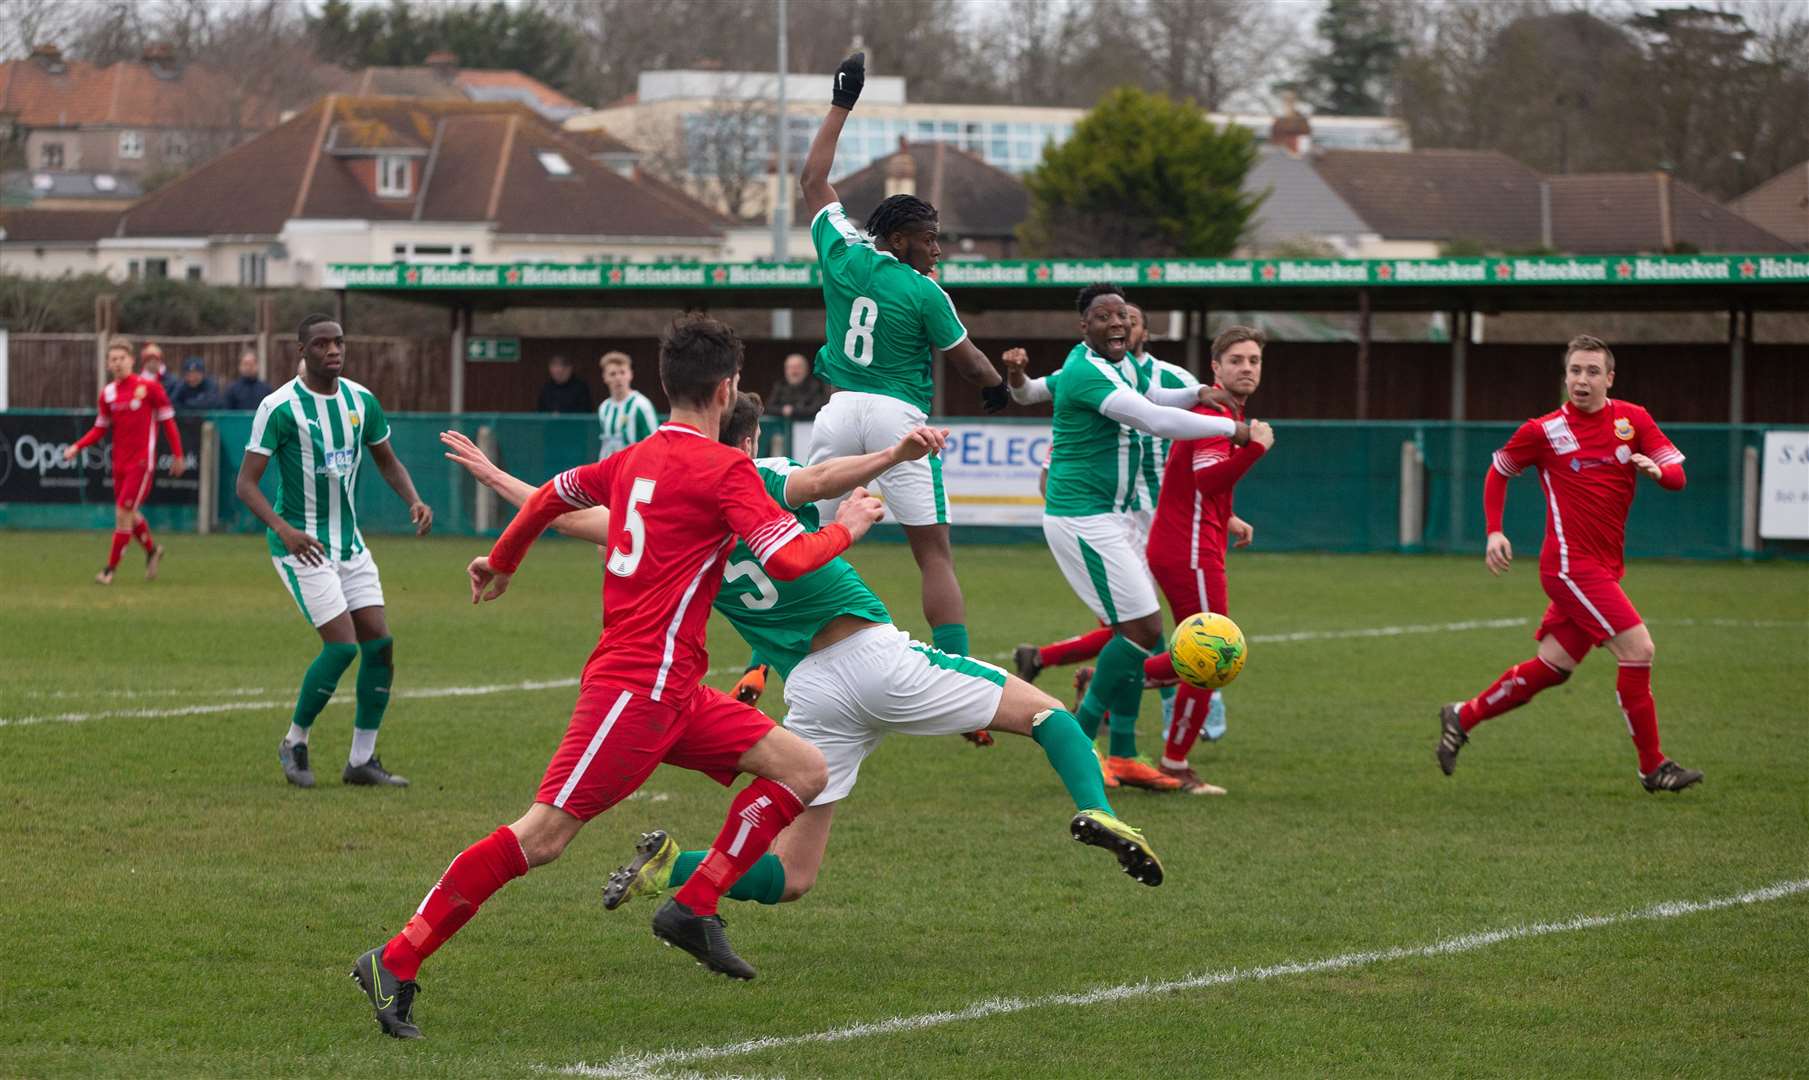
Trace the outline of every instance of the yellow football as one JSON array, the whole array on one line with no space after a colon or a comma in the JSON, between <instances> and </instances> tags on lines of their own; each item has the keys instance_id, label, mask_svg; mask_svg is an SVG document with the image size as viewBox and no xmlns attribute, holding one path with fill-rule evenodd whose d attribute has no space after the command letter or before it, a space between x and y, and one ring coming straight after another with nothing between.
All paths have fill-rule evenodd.
<instances>
[{"instance_id":1,"label":"yellow football","mask_svg":"<svg viewBox=\"0 0 1809 1080\"><path fill-rule=\"evenodd\" d=\"M1222 614L1203 613L1190 616L1180 622L1173 635L1170 652L1172 663L1179 678L1187 684L1204 689L1220 689L1232 682L1243 668L1247 655L1247 646L1242 630L1231 620Z\"/></svg>"}]
</instances>

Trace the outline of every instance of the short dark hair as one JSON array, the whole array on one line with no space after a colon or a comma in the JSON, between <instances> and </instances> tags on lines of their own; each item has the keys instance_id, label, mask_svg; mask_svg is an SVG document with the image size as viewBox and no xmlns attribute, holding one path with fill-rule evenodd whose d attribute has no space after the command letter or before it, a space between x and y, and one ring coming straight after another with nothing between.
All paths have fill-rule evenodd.
<instances>
[{"instance_id":1,"label":"short dark hair","mask_svg":"<svg viewBox=\"0 0 1809 1080\"><path fill-rule=\"evenodd\" d=\"M756 432L764 407L763 399L755 392L739 392L734 404L723 417L719 441L732 447L738 447L741 442Z\"/></svg>"},{"instance_id":2,"label":"short dark hair","mask_svg":"<svg viewBox=\"0 0 1809 1080\"><path fill-rule=\"evenodd\" d=\"M1222 330L1213 340L1210 351L1210 360L1215 363L1230 347L1243 342L1254 342L1261 349L1266 348L1266 337L1261 329L1244 325L1235 325Z\"/></svg>"},{"instance_id":3,"label":"short dark hair","mask_svg":"<svg viewBox=\"0 0 1809 1080\"><path fill-rule=\"evenodd\" d=\"M1123 289L1115 284L1107 282L1097 282L1089 285L1081 289L1077 297L1077 311L1084 316L1091 305L1100 296L1115 295L1129 303Z\"/></svg>"},{"instance_id":4,"label":"short dark hair","mask_svg":"<svg viewBox=\"0 0 1809 1080\"><path fill-rule=\"evenodd\" d=\"M1579 351L1599 351L1604 354L1606 371L1612 372L1615 367L1613 352L1602 339L1589 335L1578 335L1568 342L1564 357L1567 366L1570 355Z\"/></svg>"},{"instance_id":5,"label":"short dark hair","mask_svg":"<svg viewBox=\"0 0 1809 1080\"><path fill-rule=\"evenodd\" d=\"M335 316L323 313L312 313L303 317L298 327L298 342L304 345L309 341L309 332L313 326L326 322L336 322Z\"/></svg>"},{"instance_id":6,"label":"short dark hair","mask_svg":"<svg viewBox=\"0 0 1809 1080\"><path fill-rule=\"evenodd\" d=\"M726 324L700 312L676 317L662 334L659 345L659 371L661 382L672 404L700 407L708 404L717 384L737 373L743 364L744 348L739 336Z\"/></svg>"},{"instance_id":7,"label":"short dark hair","mask_svg":"<svg viewBox=\"0 0 1809 1080\"><path fill-rule=\"evenodd\" d=\"M934 206L910 194L896 194L885 199L871 212L866 223L866 231L877 240L883 240L895 232L927 225L934 228L940 216Z\"/></svg>"}]
</instances>

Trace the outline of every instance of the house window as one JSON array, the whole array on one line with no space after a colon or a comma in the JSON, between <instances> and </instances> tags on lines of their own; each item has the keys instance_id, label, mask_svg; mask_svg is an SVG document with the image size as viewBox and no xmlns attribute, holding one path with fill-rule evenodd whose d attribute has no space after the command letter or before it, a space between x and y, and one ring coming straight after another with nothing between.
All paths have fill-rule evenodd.
<instances>
[{"instance_id":1,"label":"house window","mask_svg":"<svg viewBox=\"0 0 1809 1080\"><path fill-rule=\"evenodd\" d=\"M555 151L539 151L536 156L547 173L553 176L569 176L573 171L568 161L559 153Z\"/></svg>"},{"instance_id":2,"label":"house window","mask_svg":"<svg viewBox=\"0 0 1809 1080\"><path fill-rule=\"evenodd\" d=\"M249 252L240 254L238 258L238 281L241 286L263 287L266 283L267 275L267 256L260 253Z\"/></svg>"},{"instance_id":3,"label":"house window","mask_svg":"<svg viewBox=\"0 0 1809 1080\"><path fill-rule=\"evenodd\" d=\"M186 269L185 275L187 280L193 282L200 282L203 278L203 268L199 265L189 265Z\"/></svg>"},{"instance_id":4,"label":"house window","mask_svg":"<svg viewBox=\"0 0 1809 1080\"><path fill-rule=\"evenodd\" d=\"M62 169L64 165L64 145L59 142L48 142L41 145L40 152L40 166L47 169Z\"/></svg>"},{"instance_id":5,"label":"house window","mask_svg":"<svg viewBox=\"0 0 1809 1080\"><path fill-rule=\"evenodd\" d=\"M395 262L449 264L469 262L472 256L472 244L444 244L398 243L393 245L393 256Z\"/></svg>"},{"instance_id":6,"label":"house window","mask_svg":"<svg viewBox=\"0 0 1809 1080\"><path fill-rule=\"evenodd\" d=\"M184 159L188 156L189 148L186 134L181 132L167 132L162 137L161 144L162 154L165 158L176 160Z\"/></svg>"},{"instance_id":7,"label":"house window","mask_svg":"<svg viewBox=\"0 0 1809 1080\"><path fill-rule=\"evenodd\" d=\"M153 258L147 257L143 262L143 275L147 280L166 279L169 275L169 263L167 258Z\"/></svg>"},{"instance_id":8,"label":"house window","mask_svg":"<svg viewBox=\"0 0 1809 1080\"><path fill-rule=\"evenodd\" d=\"M119 157L126 159L141 159L144 155L144 141L142 133L136 130L122 130L119 135Z\"/></svg>"},{"instance_id":9,"label":"house window","mask_svg":"<svg viewBox=\"0 0 1809 1080\"><path fill-rule=\"evenodd\" d=\"M386 155L378 157L378 195L388 197L406 197L412 193L412 179L409 158L397 155Z\"/></svg>"}]
</instances>

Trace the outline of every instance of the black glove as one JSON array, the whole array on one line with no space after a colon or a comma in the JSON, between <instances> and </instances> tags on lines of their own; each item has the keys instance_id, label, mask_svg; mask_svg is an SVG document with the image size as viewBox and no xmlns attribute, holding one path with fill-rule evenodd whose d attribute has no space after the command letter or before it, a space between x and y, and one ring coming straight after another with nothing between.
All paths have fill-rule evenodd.
<instances>
[{"instance_id":1,"label":"black glove","mask_svg":"<svg viewBox=\"0 0 1809 1080\"><path fill-rule=\"evenodd\" d=\"M1005 381L998 384L981 388L981 395L985 411L990 414L994 414L1004 411L1011 402L1009 391Z\"/></svg>"},{"instance_id":2,"label":"black glove","mask_svg":"<svg viewBox=\"0 0 1809 1080\"><path fill-rule=\"evenodd\" d=\"M841 63L835 75L832 92L832 104L837 107L852 110L864 87L865 73L865 52L856 52Z\"/></svg>"}]
</instances>

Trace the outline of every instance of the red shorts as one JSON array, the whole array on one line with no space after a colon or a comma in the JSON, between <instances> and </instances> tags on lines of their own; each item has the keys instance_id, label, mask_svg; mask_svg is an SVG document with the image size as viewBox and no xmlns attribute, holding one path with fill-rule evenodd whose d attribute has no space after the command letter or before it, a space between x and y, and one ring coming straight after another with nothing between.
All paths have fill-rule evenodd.
<instances>
[{"instance_id":1,"label":"red shorts","mask_svg":"<svg viewBox=\"0 0 1809 1080\"><path fill-rule=\"evenodd\" d=\"M776 726L762 712L715 689L702 685L680 704L654 700L625 689L586 685L581 692L568 728L543 777L536 799L587 822L638 789L659 764L666 763L701 772L727 787L739 773L739 758Z\"/></svg>"},{"instance_id":2,"label":"red shorts","mask_svg":"<svg viewBox=\"0 0 1809 1080\"><path fill-rule=\"evenodd\" d=\"M148 462L139 462L121 467L116 465L113 476L116 507L126 510L136 510L148 494L152 479L152 470Z\"/></svg>"},{"instance_id":3,"label":"red shorts","mask_svg":"<svg viewBox=\"0 0 1809 1080\"><path fill-rule=\"evenodd\" d=\"M1551 635L1573 660L1581 661L1593 647L1599 646L1612 637L1641 624L1643 620L1614 577L1608 572L1576 568L1567 575L1541 574L1541 584L1551 601L1535 634L1535 640Z\"/></svg>"},{"instance_id":4,"label":"red shorts","mask_svg":"<svg viewBox=\"0 0 1809 1080\"><path fill-rule=\"evenodd\" d=\"M1194 614L1205 612L1228 614L1228 604L1225 567L1192 567L1151 564L1152 574L1168 601L1174 620L1178 622Z\"/></svg>"}]
</instances>

